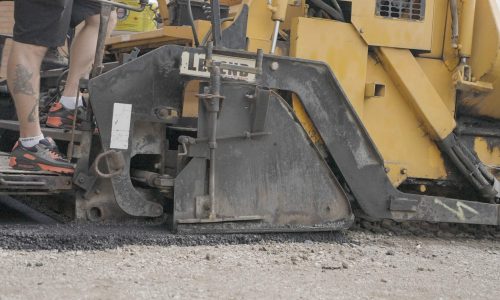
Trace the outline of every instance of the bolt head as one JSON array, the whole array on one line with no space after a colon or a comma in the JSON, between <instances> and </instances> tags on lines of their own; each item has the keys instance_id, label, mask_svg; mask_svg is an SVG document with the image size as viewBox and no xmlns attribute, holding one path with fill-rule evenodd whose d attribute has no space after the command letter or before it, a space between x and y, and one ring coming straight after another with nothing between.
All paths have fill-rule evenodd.
<instances>
[{"instance_id":1,"label":"bolt head","mask_svg":"<svg viewBox=\"0 0 500 300\"><path fill-rule=\"evenodd\" d=\"M270 66L271 70L273 71L277 71L279 68L279 63L275 61L276 62L272 62Z\"/></svg>"}]
</instances>

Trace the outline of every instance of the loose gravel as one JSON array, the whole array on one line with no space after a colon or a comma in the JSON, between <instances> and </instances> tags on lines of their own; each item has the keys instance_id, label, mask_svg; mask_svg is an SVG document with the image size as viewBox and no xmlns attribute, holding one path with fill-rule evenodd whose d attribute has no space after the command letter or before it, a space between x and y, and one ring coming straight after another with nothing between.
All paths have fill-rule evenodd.
<instances>
[{"instance_id":1,"label":"loose gravel","mask_svg":"<svg viewBox=\"0 0 500 300\"><path fill-rule=\"evenodd\" d=\"M100 228L78 227L79 233L66 225L59 227L0 227L0 299L238 299L481 299L500 299L498 284L500 276L500 241L496 239L452 238L409 236L393 236L389 233L377 234L364 230L341 233L250 235L175 235L152 229L145 230L119 227Z\"/></svg>"}]
</instances>

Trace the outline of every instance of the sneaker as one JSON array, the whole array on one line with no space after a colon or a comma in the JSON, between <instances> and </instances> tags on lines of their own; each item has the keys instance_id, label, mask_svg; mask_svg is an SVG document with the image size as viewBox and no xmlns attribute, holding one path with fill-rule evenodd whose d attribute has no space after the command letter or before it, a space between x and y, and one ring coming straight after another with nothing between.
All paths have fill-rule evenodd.
<instances>
[{"instance_id":1,"label":"sneaker","mask_svg":"<svg viewBox=\"0 0 500 300\"><path fill-rule=\"evenodd\" d=\"M43 139L38 144L33 147L25 147L19 142L16 143L12 151L9 162L9 166L17 170L38 171L46 171L65 174L74 174L74 165L69 162L57 151L57 147L52 139Z\"/></svg>"},{"instance_id":2,"label":"sneaker","mask_svg":"<svg viewBox=\"0 0 500 300\"><path fill-rule=\"evenodd\" d=\"M75 114L75 110L65 108L61 103L57 102L50 108L47 117L46 125L49 127L63 129L71 129L73 125L73 122ZM85 121L85 114L86 112L84 107L78 107L76 117L77 115L76 125L76 129L79 130L83 128L83 124Z\"/></svg>"},{"instance_id":3,"label":"sneaker","mask_svg":"<svg viewBox=\"0 0 500 300\"><path fill-rule=\"evenodd\" d=\"M48 147L49 149L58 153L60 153L61 152L58 147L55 141L50 137L46 137L44 138L48 143Z\"/></svg>"},{"instance_id":4,"label":"sneaker","mask_svg":"<svg viewBox=\"0 0 500 300\"><path fill-rule=\"evenodd\" d=\"M55 69L64 68L68 67L68 59L62 55L61 54L58 48L49 48L42 62L41 69L42 70L48 70Z\"/></svg>"}]
</instances>

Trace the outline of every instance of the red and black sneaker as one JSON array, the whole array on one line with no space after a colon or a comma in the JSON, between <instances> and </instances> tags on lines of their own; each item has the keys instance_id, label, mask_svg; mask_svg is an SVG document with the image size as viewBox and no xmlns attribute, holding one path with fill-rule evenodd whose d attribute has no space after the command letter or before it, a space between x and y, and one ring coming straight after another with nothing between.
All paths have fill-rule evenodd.
<instances>
[{"instance_id":1,"label":"red and black sneaker","mask_svg":"<svg viewBox=\"0 0 500 300\"><path fill-rule=\"evenodd\" d=\"M71 129L73 125L73 121L75 116L75 110L65 108L61 103L57 102L50 108L47 118L46 125L49 127L63 129ZM85 121L85 108L78 106L76 116L77 117L76 124L76 129L80 130L84 128L83 124Z\"/></svg>"},{"instance_id":2,"label":"red and black sneaker","mask_svg":"<svg viewBox=\"0 0 500 300\"><path fill-rule=\"evenodd\" d=\"M36 145L32 147L25 147L19 142L16 143L13 149L10 157L9 166L15 169L31 171L46 171L67 174L74 174L74 165L67 161L58 151L53 140L43 139Z\"/></svg>"}]
</instances>

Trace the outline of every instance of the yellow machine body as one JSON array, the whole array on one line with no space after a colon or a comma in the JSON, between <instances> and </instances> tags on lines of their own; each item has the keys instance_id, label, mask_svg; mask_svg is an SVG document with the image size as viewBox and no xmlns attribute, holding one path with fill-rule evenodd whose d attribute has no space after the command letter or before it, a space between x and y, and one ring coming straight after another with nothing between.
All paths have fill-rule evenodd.
<instances>
[{"instance_id":1,"label":"yellow machine body","mask_svg":"<svg viewBox=\"0 0 500 300\"><path fill-rule=\"evenodd\" d=\"M308 2L304 0L289 0L287 15L280 29L281 37L276 54L321 61L329 65L378 149L383 157L388 175L394 186L398 186L410 177L432 181L446 179L452 171L446 163L438 143L457 129L457 115L481 120L500 121L500 10L495 0L458 0L458 23L463 35L459 39L455 47L452 40L453 14L448 0L422 0L416 2L420 7L416 14L384 15L384 11L379 11L377 0L340 1L350 12L349 18L344 22L308 16ZM248 5L247 50L252 51L259 49L269 52L271 48L274 23L273 14L265 0L241 0L225 2L231 6L231 16L237 16L243 5ZM109 41L109 49L118 51L136 46L163 43L192 44L193 36L189 26L166 26L155 31L113 38ZM500 166L500 139L479 132L472 138L473 149L481 160L498 179ZM297 116L314 143L321 144L321 138L297 98L293 96L293 105ZM195 21L200 40L208 31L211 24L207 21ZM196 105L195 95L197 87L189 84L185 99ZM471 75L467 78L463 77L464 63ZM196 115L196 108L185 113ZM168 20L168 16L162 13L163 20ZM160 0L160 11L164 5Z\"/></svg>"}]
</instances>

